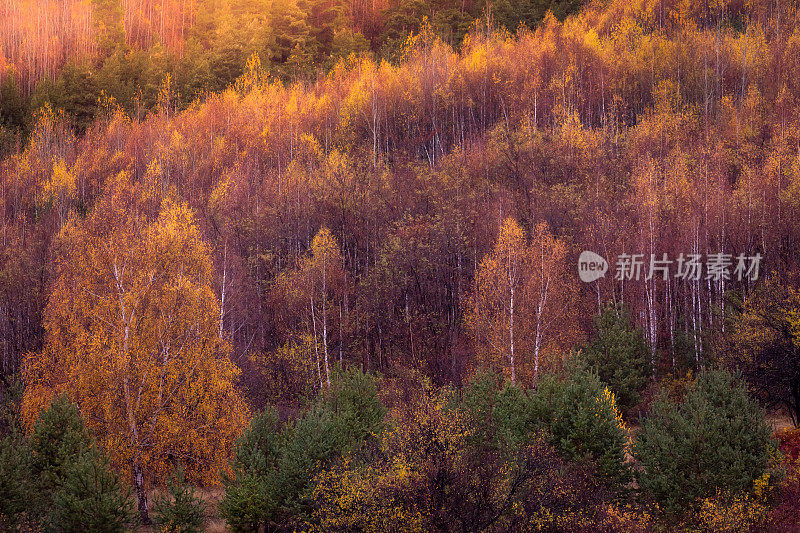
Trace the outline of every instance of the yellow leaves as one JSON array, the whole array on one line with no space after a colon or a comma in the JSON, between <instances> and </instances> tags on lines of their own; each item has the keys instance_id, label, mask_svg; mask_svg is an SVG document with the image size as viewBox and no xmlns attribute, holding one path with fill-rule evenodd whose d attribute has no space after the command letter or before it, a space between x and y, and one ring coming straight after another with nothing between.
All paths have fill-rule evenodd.
<instances>
[{"instance_id":1,"label":"yellow leaves","mask_svg":"<svg viewBox=\"0 0 800 533\"><path fill-rule=\"evenodd\" d=\"M409 507L391 497L393 492L411 486L404 475L405 465L398 465L395 460L387 470L373 466L354 467L348 460L344 464L318 475L313 484L315 488L311 496L317 503L314 509L311 522L307 526L309 531L397 531L422 532L426 531L424 517L418 510Z\"/></svg>"},{"instance_id":2,"label":"yellow leaves","mask_svg":"<svg viewBox=\"0 0 800 533\"><path fill-rule=\"evenodd\" d=\"M731 496L723 491L718 491L714 497L704 499L700 503L699 520L703 530L717 532L735 532L748 531L764 523L770 508L767 501L767 493L765 489L769 482L769 473L765 473L762 477L755 481L754 491Z\"/></svg>"},{"instance_id":3,"label":"yellow leaves","mask_svg":"<svg viewBox=\"0 0 800 533\"><path fill-rule=\"evenodd\" d=\"M160 213L156 223L152 225L149 232L153 242L161 246L160 253L168 252L170 248L182 254L187 253L195 253L194 258L184 255L184 259L190 259L196 261L206 275L210 272L211 268L207 245L202 242L198 228L194 221L194 212L183 203L168 198L163 201Z\"/></svg>"},{"instance_id":4,"label":"yellow leaves","mask_svg":"<svg viewBox=\"0 0 800 533\"><path fill-rule=\"evenodd\" d=\"M488 63L488 56L486 43L481 43L473 46L469 49L469 53L462 61L463 68L468 72L475 73L472 75L481 75L485 73Z\"/></svg>"},{"instance_id":5,"label":"yellow leaves","mask_svg":"<svg viewBox=\"0 0 800 533\"><path fill-rule=\"evenodd\" d=\"M265 392L268 398L274 401L295 401L311 393L319 380L314 362L314 353L322 348L315 346L313 336L306 334L298 334L288 340L272 352L261 354L252 354L248 357L265 377Z\"/></svg>"},{"instance_id":6,"label":"yellow leaves","mask_svg":"<svg viewBox=\"0 0 800 533\"><path fill-rule=\"evenodd\" d=\"M245 95L256 89L260 89L268 83L269 79L268 73L262 66L261 60L258 52L253 52L248 58L245 66L244 73L235 82L235 91L241 95Z\"/></svg>"},{"instance_id":7,"label":"yellow leaves","mask_svg":"<svg viewBox=\"0 0 800 533\"><path fill-rule=\"evenodd\" d=\"M790 329L792 337L792 342L796 348L800 348L800 291L789 286L787 301L792 304L786 308L786 319Z\"/></svg>"},{"instance_id":8,"label":"yellow leaves","mask_svg":"<svg viewBox=\"0 0 800 533\"><path fill-rule=\"evenodd\" d=\"M322 227L313 239L308 255L301 262L300 267L303 277L315 286L325 284L326 286L323 290L327 292L328 288L335 287L344 281L344 260L342 256L336 239L327 227ZM327 294L322 297L328 298Z\"/></svg>"},{"instance_id":9,"label":"yellow leaves","mask_svg":"<svg viewBox=\"0 0 800 533\"><path fill-rule=\"evenodd\" d=\"M163 113L169 115L172 111L176 95L173 88L172 75L167 73L161 83L157 97L157 106L159 113Z\"/></svg>"},{"instance_id":10,"label":"yellow leaves","mask_svg":"<svg viewBox=\"0 0 800 533\"><path fill-rule=\"evenodd\" d=\"M311 498L316 502L310 526L312 531L401 531L422 532L431 530L431 507L426 505L425 491L430 490L430 461L436 461L433 468L441 467L443 461L450 466L458 464L460 454L465 448L465 439L469 430L460 413L445 408L449 391L445 389L436 389L426 382L423 386L422 396L411 411L403 414L397 413L396 423L383 432L379 457L383 458L367 464L358 464L346 458L343 463L319 474L313 482L314 488Z\"/></svg>"},{"instance_id":11,"label":"yellow leaves","mask_svg":"<svg viewBox=\"0 0 800 533\"><path fill-rule=\"evenodd\" d=\"M208 247L202 242L191 209L172 199L163 200L158 218L151 221L136 203L128 201L139 192L122 176L86 222L66 225L60 237L57 278L45 313L46 342L42 353L26 357L26 393L22 404L28 426L54 393L65 392L77 403L100 442L105 442L117 468L129 468L131 460L141 461L150 475L159 476L175 466L170 457L182 457L188 474L197 482L214 482L225 467L234 440L247 420L247 407L233 385L240 371L226 358L230 347L218 337L219 306L211 286L212 268Z\"/></svg>"},{"instance_id":12,"label":"yellow leaves","mask_svg":"<svg viewBox=\"0 0 800 533\"><path fill-rule=\"evenodd\" d=\"M315 164L324 158L323 150L318 140L313 135L306 133L304 133L299 136L297 149L299 153L297 157L303 159L311 164Z\"/></svg>"},{"instance_id":13,"label":"yellow leaves","mask_svg":"<svg viewBox=\"0 0 800 533\"><path fill-rule=\"evenodd\" d=\"M525 379L533 378L539 367L539 351L567 343L572 340L561 326L561 322L569 319L574 288L566 279L566 245L561 241L553 237L545 223L535 225L532 237L529 242L524 230L515 220L509 218L503 221L494 249L482 261L476 276L476 285L465 316L466 325L475 345L479 364L499 367L512 378L519 371Z\"/></svg>"},{"instance_id":14,"label":"yellow leaves","mask_svg":"<svg viewBox=\"0 0 800 533\"><path fill-rule=\"evenodd\" d=\"M670 80L661 80L653 89L653 98L656 112L664 114L675 114L679 112L681 108L681 96L678 84Z\"/></svg>"},{"instance_id":15,"label":"yellow leaves","mask_svg":"<svg viewBox=\"0 0 800 533\"><path fill-rule=\"evenodd\" d=\"M233 187L232 179L226 175L224 178L220 180L211 192L208 203L211 211L215 213L222 211L224 211L224 206L229 195Z\"/></svg>"},{"instance_id":16,"label":"yellow leaves","mask_svg":"<svg viewBox=\"0 0 800 533\"><path fill-rule=\"evenodd\" d=\"M60 160L53 165L52 172L47 180L42 184L40 195L41 200L46 203L58 203L61 209L68 209L68 203L75 199L77 188L77 179L74 173L69 170L64 160Z\"/></svg>"},{"instance_id":17,"label":"yellow leaves","mask_svg":"<svg viewBox=\"0 0 800 533\"><path fill-rule=\"evenodd\" d=\"M632 444L632 438L629 433L628 429L623 420L620 412L618 408L614 393L606 386L597 399L597 411L594 415L598 417L603 413L613 413L615 424L622 432L628 435L628 439L625 450L626 454L630 454L630 448Z\"/></svg>"},{"instance_id":18,"label":"yellow leaves","mask_svg":"<svg viewBox=\"0 0 800 533\"><path fill-rule=\"evenodd\" d=\"M116 117L120 115L124 115L124 111L115 98L110 94L105 92L105 90L101 90L100 96L98 98L98 107L99 109L98 114L108 120Z\"/></svg>"}]
</instances>

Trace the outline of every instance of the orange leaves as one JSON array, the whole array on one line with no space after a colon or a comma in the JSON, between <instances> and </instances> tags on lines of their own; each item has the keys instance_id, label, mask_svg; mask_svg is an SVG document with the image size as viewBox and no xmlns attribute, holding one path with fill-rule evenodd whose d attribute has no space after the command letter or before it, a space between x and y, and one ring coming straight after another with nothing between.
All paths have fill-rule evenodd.
<instances>
[{"instance_id":1,"label":"orange leaves","mask_svg":"<svg viewBox=\"0 0 800 533\"><path fill-rule=\"evenodd\" d=\"M509 218L504 221L493 251L484 258L476 275L476 285L466 316L467 327L474 342L478 364L502 369L507 376L515 380L518 374L524 381L535 381L542 370L554 361L540 362L540 355L569 345L574 339L573 313L575 292L574 281L569 279L566 270L566 247L563 242L553 237L545 223L537 224L530 242L517 222Z\"/></svg>"},{"instance_id":2,"label":"orange leaves","mask_svg":"<svg viewBox=\"0 0 800 533\"><path fill-rule=\"evenodd\" d=\"M228 345L217 335L218 302L211 287L212 268L208 247L203 243L190 209L170 198L161 202L159 217L153 220L133 201L142 191L130 185L124 177L120 177L91 217L83 223L71 222L60 235L58 274L45 314L46 344L41 354L30 354L26 360L26 392L23 404L24 417L28 426L53 395L64 391L77 403L100 442L106 443L117 467L126 468L135 462L142 465L149 475L160 476L179 461L186 466L187 473L198 482L213 482L226 463L232 443L247 420L247 408L233 385L240 371L227 359Z\"/></svg>"}]
</instances>

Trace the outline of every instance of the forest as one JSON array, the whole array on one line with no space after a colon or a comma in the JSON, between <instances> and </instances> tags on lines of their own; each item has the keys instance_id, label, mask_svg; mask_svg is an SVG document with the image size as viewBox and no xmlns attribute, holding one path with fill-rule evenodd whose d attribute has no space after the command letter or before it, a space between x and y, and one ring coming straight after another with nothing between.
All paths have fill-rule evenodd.
<instances>
[{"instance_id":1,"label":"forest","mask_svg":"<svg viewBox=\"0 0 800 533\"><path fill-rule=\"evenodd\" d=\"M461 0L0 0L0 531L372 531L720 532L800 530L800 27L800 6L793 0Z\"/></svg>"}]
</instances>

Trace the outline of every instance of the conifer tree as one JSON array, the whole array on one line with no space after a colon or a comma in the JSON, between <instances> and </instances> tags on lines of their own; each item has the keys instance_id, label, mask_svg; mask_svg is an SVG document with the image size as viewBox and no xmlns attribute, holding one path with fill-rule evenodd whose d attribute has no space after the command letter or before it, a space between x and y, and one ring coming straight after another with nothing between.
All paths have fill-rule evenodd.
<instances>
[{"instance_id":1,"label":"conifer tree","mask_svg":"<svg viewBox=\"0 0 800 533\"><path fill-rule=\"evenodd\" d=\"M49 529L65 533L78 533L88 531L100 533L121 533L128 530L128 525L134 521L135 515L130 490L111 469L110 463L104 453L93 446L68 463L63 481L53 496L53 507L48 514L47 523Z\"/></svg>"},{"instance_id":2,"label":"conifer tree","mask_svg":"<svg viewBox=\"0 0 800 533\"><path fill-rule=\"evenodd\" d=\"M750 399L744 386L739 378L723 370L710 370L700 373L682 401L676 405L664 395L655 404L652 412L644 422L634 448L635 458L643 465L637 476L641 491L658 505L659 510L668 516L679 517L698 504L700 499L714 497L719 489L732 497L752 489L754 481L766 472L772 446L771 429L758 405Z\"/></svg>"},{"instance_id":3,"label":"conifer tree","mask_svg":"<svg viewBox=\"0 0 800 533\"><path fill-rule=\"evenodd\" d=\"M639 401L641 389L646 385L649 374L648 352L641 328L635 327L626 309L608 305L595 319L595 335L581 352L587 364L595 370L602 381L607 384L617 399L620 408L623 412L632 407Z\"/></svg>"}]
</instances>

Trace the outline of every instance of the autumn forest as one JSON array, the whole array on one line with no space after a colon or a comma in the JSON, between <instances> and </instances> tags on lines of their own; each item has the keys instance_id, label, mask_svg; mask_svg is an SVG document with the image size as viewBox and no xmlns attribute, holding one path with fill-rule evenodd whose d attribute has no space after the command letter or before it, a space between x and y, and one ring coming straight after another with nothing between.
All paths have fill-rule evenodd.
<instances>
[{"instance_id":1,"label":"autumn forest","mask_svg":"<svg viewBox=\"0 0 800 533\"><path fill-rule=\"evenodd\" d=\"M800 24L800 8L794 0L188 0L0 0L0 531L498 531L800 531Z\"/></svg>"}]
</instances>

